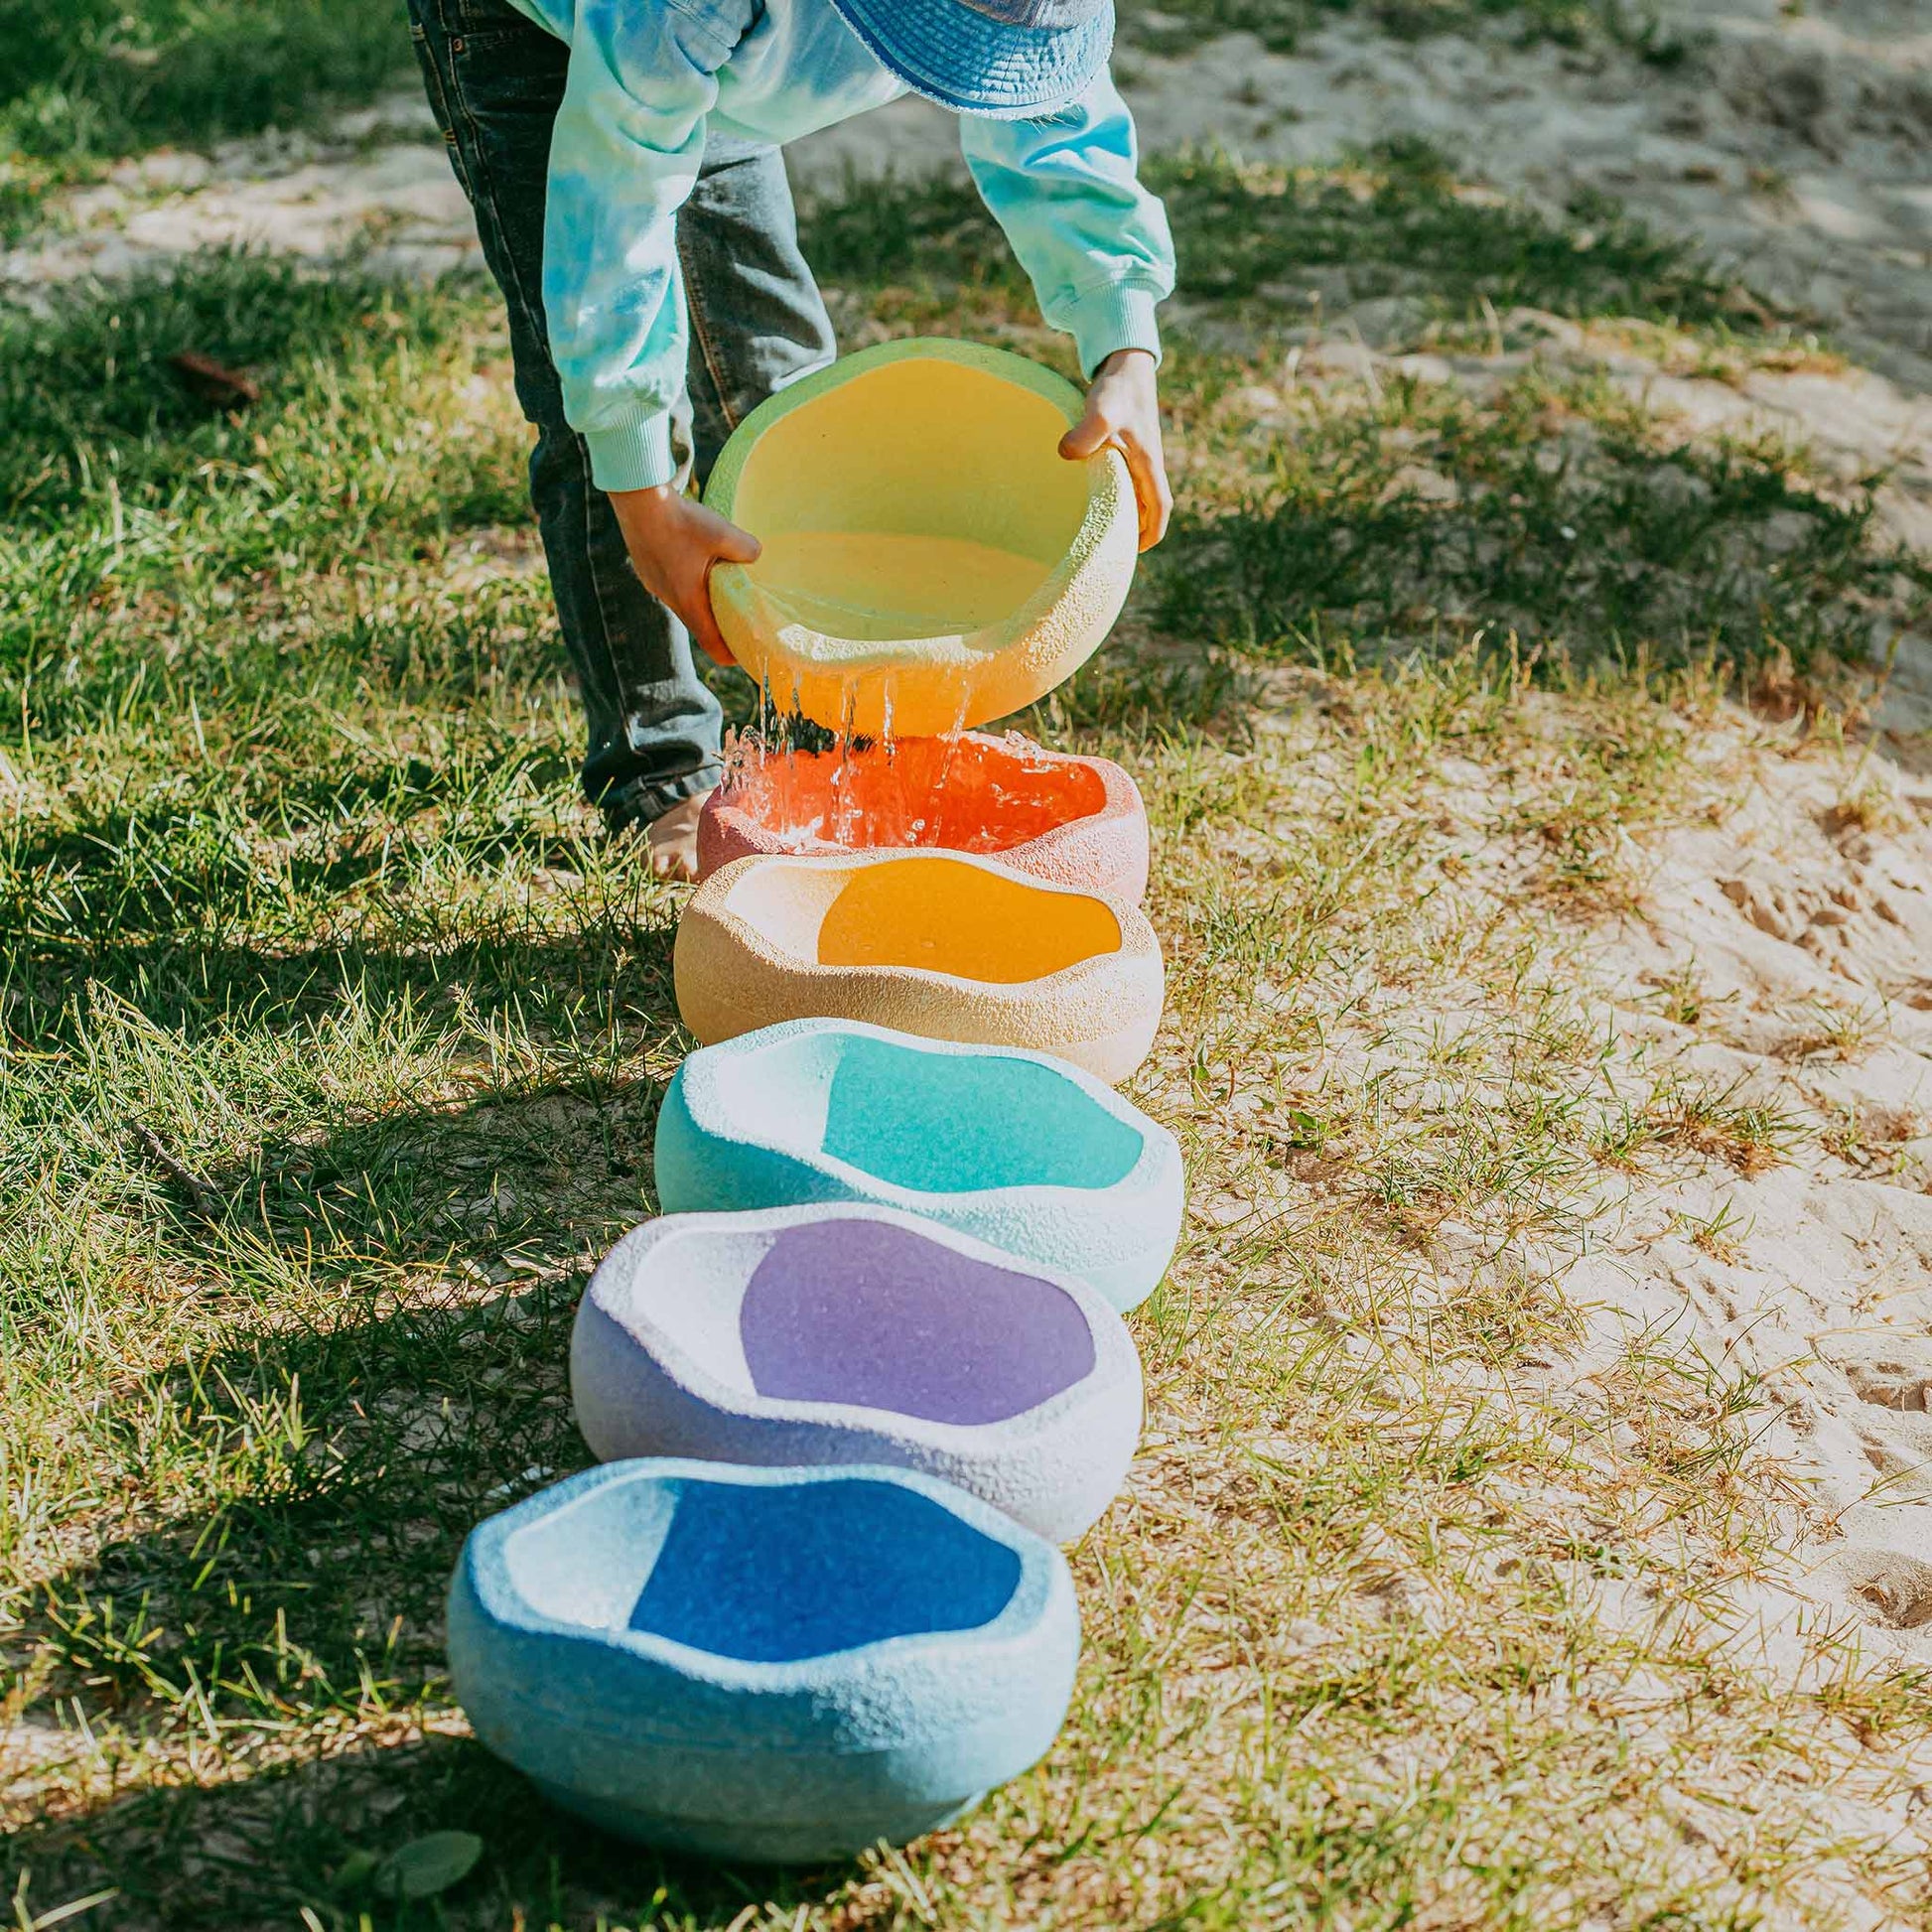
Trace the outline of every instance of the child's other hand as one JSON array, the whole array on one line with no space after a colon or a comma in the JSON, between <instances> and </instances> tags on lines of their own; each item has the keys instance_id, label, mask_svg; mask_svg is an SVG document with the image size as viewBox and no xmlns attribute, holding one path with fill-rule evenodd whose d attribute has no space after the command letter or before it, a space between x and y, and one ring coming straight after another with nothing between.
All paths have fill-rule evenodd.
<instances>
[{"instance_id":1,"label":"child's other hand","mask_svg":"<svg viewBox=\"0 0 1932 1932\"><path fill-rule=\"evenodd\" d=\"M650 593L682 620L697 644L719 665L731 665L736 661L717 623L707 587L711 568L716 562L753 563L761 550L757 538L668 484L652 488L610 493L636 574Z\"/></svg>"},{"instance_id":2,"label":"child's other hand","mask_svg":"<svg viewBox=\"0 0 1932 1932\"><path fill-rule=\"evenodd\" d=\"M1138 500L1140 547L1145 552L1163 539L1169 525L1173 500L1165 470L1154 355L1143 349L1115 350L1096 369L1081 421L1060 440L1059 453L1068 460L1087 460L1109 444L1120 450L1129 468Z\"/></svg>"}]
</instances>

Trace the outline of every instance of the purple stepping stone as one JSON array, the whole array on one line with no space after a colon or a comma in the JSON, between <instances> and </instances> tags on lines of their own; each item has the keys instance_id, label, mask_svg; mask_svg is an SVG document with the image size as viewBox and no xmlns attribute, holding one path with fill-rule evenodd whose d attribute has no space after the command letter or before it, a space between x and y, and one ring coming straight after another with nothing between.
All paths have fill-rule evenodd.
<instances>
[{"instance_id":1,"label":"purple stepping stone","mask_svg":"<svg viewBox=\"0 0 1932 1932\"><path fill-rule=\"evenodd\" d=\"M1096 1355L1088 1322L1070 1295L1040 1278L990 1265L891 1222L841 1219L805 1223L782 1231L752 1275L740 1310L740 1333L753 1384L760 1395L780 1399L863 1405L936 1422L969 1425L1003 1422L1042 1403L1091 1374Z\"/></svg>"},{"instance_id":2,"label":"purple stepping stone","mask_svg":"<svg viewBox=\"0 0 1932 1932\"><path fill-rule=\"evenodd\" d=\"M593 1452L605 1460L664 1453L766 1466L885 1464L922 1471L977 1495L1045 1537L1078 1536L1104 1509L1122 1481L1140 1431L1142 1392L1139 1358L1123 1320L1093 1286L897 1209L856 1202L661 1217L624 1236L597 1271L580 1305L570 1350L575 1416Z\"/></svg>"}]
</instances>

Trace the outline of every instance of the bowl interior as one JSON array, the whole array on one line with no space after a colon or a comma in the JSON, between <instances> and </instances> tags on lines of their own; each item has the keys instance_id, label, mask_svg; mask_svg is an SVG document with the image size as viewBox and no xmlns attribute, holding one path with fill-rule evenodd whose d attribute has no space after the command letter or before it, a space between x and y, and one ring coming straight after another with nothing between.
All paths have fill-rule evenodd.
<instances>
[{"instance_id":1,"label":"bowl interior","mask_svg":"<svg viewBox=\"0 0 1932 1932\"><path fill-rule=\"evenodd\" d=\"M871 1035L829 1029L794 1035L759 1051L734 1055L720 1071L728 1107L773 1145L831 1158L896 1186L923 1192L956 1193L1034 1185L1104 1190L1132 1174L1143 1153L1142 1136L1057 1069L1005 1053L946 1053Z\"/></svg>"},{"instance_id":2,"label":"bowl interior","mask_svg":"<svg viewBox=\"0 0 1932 1932\"><path fill-rule=\"evenodd\" d=\"M504 1547L512 1582L533 1608L560 1621L598 1629L647 1632L712 1654L752 1662L791 1662L898 1636L976 1628L996 1618L1010 1603L1023 1572L1019 1555L926 1496L897 1484L858 1476L796 1483L748 1483L669 1475L603 1484L572 1506L516 1532Z\"/></svg>"},{"instance_id":3,"label":"bowl interior","mask_svg":"<svg viewBox=\"0 0 1932 1932\"><path fill-rule=\"evenodd\" d=\"M974 853L1002 853L1105 809L1106 791L1102 773L1087 761L1046 756L1034 747L971 734L952 739L914 739L839 752L792 752L765 756L735 773L722 800L789 848L825 841L849 849L935 847Z\"/></svg>"},{"instance_id":4,"label":"bowl interior","mask_svg":"<svg viewBox=\"0 0 1932 1932\"><path fill-rule=\"evenodd\" d=\"M1085 894L1048 891L998 873L935 856L915 860L884 861L854 871L833 899L818 930L817 963L840 967L914 967L987 983L1014 984L1041 978L1119 948L1123 939L1117 916L1103 900Z\"/></svg>"},{"instance_id":5,"label":"bowl interior","mask_svg":"<svg viewBox=\"0 0 1932 1932\"><path fill-rule=\"evenodd\" d=\"M1087 467L1057 457L1067 418L1048 398L989 370L941 355L918 354L847 376L777 416L747 453L733 499L733 519L759 536L763 553L748 573L780 618L828 635L865 642L969 634L1009 616L1026 604L1067 552L1084 519L1090 486Z\"/></svg>"},{"instance_id":6,"label":"bowl interior","mask_svg":"<svg viewBox=\"0 0 1932 1932\"><path fill-rule=\"evenodd\" d=\"M728 905L773 942L812 964L840 968L914 968L993 985L1033 981L1119 949L1123 937L1118 917L1104 900L1086 894L1051 889L938 853L841 869L814 861L767 860L749 867L729 891Z\"/></svg>"},{"instance_id":7,"label":"bowl interior","mask_svg":"<svg viewBox=\"0 0 1932 1932\"><path fill-rule=\"evenodd\" d=\"M970 1257L912 1228L864 1216L835 1213L782 1229L748 1256L743 1238L694 1225L663 1236L635 1277L635 1309L665 1329L714 1377L741 1391L778 1400L858 1406L944 1424L978 1426L1000 1423L1038 1407L1091 1375L1097 1359L1091 1329L1075 1299L1051 1281Z\"/></svg>"}]
</instances>

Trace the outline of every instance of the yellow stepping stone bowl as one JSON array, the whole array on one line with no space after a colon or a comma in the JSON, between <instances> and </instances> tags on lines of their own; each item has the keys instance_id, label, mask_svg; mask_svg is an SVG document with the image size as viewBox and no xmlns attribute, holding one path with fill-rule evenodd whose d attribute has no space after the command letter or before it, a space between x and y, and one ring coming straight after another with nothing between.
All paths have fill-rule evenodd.
<instances>
[{"instance_id":1,"label":"yellow stepping stone bowl","mask_svg":"<svg viewBox=\"0 0 1932 1932\"><path fill-rule=\"evenodd\" d=\"M988 857L940 851L891 851L810 857L751 857L731 863L702 884L688 902L675 937L674 973L678 1007L685 1025L706 1045L784 1021L822 1017L869 1023L927 1037L1044 1050L1113 1083L1137 1070L1152 1045L1163 1004L1164 972L1157 936L1137 904L1039 881Z\"/></svg>"},{"instance_id":2,"label":"yellow stepping stone bowl","mask_svg":"<svg viewBox=\"0 0 1932 1932\"><path fill-rule=\"evenodd\" d=\"M832 730L886 738L941 736L1021 710L1072 674L1111 630L1130 586L1139 542L1132 484L1123 459L1111 449L1079 463L1060 458L1056 444L1084 410L1080 391L1055 373L1000 348L926 338L870 346L767 398L732 434L707 484L704 500L762 542L757 564L715 566L709 583L716 618L740 664L768 691L774 704Z\"/></svg>"}]
</instances>

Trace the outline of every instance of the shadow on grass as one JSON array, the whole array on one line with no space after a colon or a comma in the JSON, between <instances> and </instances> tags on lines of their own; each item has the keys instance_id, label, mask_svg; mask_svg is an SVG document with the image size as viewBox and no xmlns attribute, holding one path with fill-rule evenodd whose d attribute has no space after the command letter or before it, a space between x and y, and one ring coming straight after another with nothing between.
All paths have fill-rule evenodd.
<instances>
[{"instance_id":1,"label":"shadow on grass","mask_svg":"<svg viewBox=\"0 0 1932 1932\"><path fill-rule=\"evenodd\" d=\"M459 776L442 779L406 777L400 769L386 781L364 780L371 806L359 815L348 785L336 788L342 814L320 823L298 849L264 867L251 848L263 831L243 806L212 791L188 801L165 793L65 826L17 837L6 852L18 901L0 890L0 918L15 935L50 934L41 951L49 963L125 951L208 951L241 965L244 983L287 987L289 965L306 980L315 961L332 956L347 965L364 963L368 948L257 950L249 963L236 958L244 949L206 938L209 918L257 929L296 903L331 904L407 875L425 842L453 876L475 879L509 866L576 873L596 863L580 834L490 816L485 808L467 811L468 823L422 825L442 793L460 810L473 804Z\"/></svg>"},{"instance_id":2,"label":"shadow on grass","mask_svg":"<svg viewBox=\"0 0 1932 1932\"><path fill-rule=\"evenodd\" d=\"M817 1900L850 1872L788 1878L662 1860L569 1821L469 1740L419 1731L421 1718L448 1719L441 1618L447 1579L473 1523L590 1461L569 1416L567 1358L577 1280L563 1277L471 1302L453 1294L430 1306L343 1306L329 1324L260 1336L147 1379L116 1404L131 1420L172 1405L194 1441L227 1461L220 1507L122 1539L46 1584L9 1641L26 1660L34 1693L22 1715L40 1726L70 1725L79 1708L121 1731L217 1736L231 1773L222 1783L140 1788L10 1839L8 1893L26 1870L40 1910L108 1886L121 1894L85 1922L189 1928L294 1922L305 1904L327 1925L352 1926L363 1910L375 1925L588 1923L599 1909L621 1922L726 1924L749 1902ZM488 1848L480 1870L438 1907L397 1905L334 1880L351 1853L382 1854L427 1831L475 1831ZM311 1761L291 1763L279 1754L283 1734L328 1740Z\"/></svg>"},{"instance_id":3,"label":"shadow on grass","mask_svg":"<svg viewBox=\"0 0 1932 1932\"><path fill-rule=\"evenodd\" d=\"M463 1536L478 1518L589 1459L570 1420L566 1362L578 1280L567 1277L474 1300L448 1288L434 1300L387 1306L366 1293L287 1331L259 1333L206 1357L185 1359L116 1395L107 1428L146 1435L163 1457L198 1460L219 1501L209 1512L107 1543L90 1562L50 1579L23 1630L47 1680L35 1703L76 1695L90 1708L184 1723L272 1726L285 1716L322 1724L412 1708L438 1682L442 1592Z\"/></svg>"},{"instance_id":4,"label":"shadow on grass","mask_svg":"<svg viewBox=\"0 0 1932 1932\"><path fill-rule=\"evenodd\" d=\"M425 912L413 932L407 903L393 908L389 932L377 938L316 944L311 930L293 935L287 948L256 938L223 939L216 921L239 924L249 915L245 895L189 901L198 923L174 932L130 932L118 906L102 905L97 915L19 927L6 950L5 979L15 997L4 1020L19 1046L39 1053L70 1044L85 1008L104 997L124 1002L157 1026L193 1035L217 1025L228 1032L258 1017L284 1027L340 1014L351 1000L375 1012L405 1008L422 1020L461 1005L483 1019L513 1007L524 1024L537 1027L566 1009L605 1000L632 1024L675 1030L670 908L641 882L605 881L611 888L568 932L536 927L514 904L471 914L457 932Z\"/></svg>"},{"instance_id":5,"label":"shadow on grass","mask_svg":"<svg viewBox=\"0 0 1932 1932\"><path fill-rule=\"evenodd\" d=\"M660 1086L648 1078L615 1077L587 1068L582 1077L553 1076L502 1085L471 1105L390 1111L317 1136L271 1137L257 1143L244 1161L202 1177L159 1151L155 1166L172 1198L169 1250L194 1276L204 1256L209 1271L245 1279L267 1270L266 1257L280 1256L318 1291L365 1292L373 1274L401 1283L423 1268L464 1270L473 1279L507 1281L516 1274L577 1268L654 1207L647 1183Z\"/></svg>"},{"instance_id":6,"label":"shadow on grass","mask_svg":"<svg viewBox=\"0 0 1932 1932\"><path fill-rule=\"evenodd\" d=\"M27 1872L40 1910L111 1886L120 1896L85 1917L90 1927L293 1924L304 1905L329 1927L462 1925L638 1923L725 1926L749 1903L821 1901L851 1870L783 1875L661 1859L569 1820L469 1739L419 1731L419 1720L448 1721L442 1630L443 1593L463 1539L474 1522L590 1461L569 1415L566 1357L577 1282L563 1279L473 1302L343 1311L333 1325L257 1338L152 1378L122 1399L130 1415L174 1403L200 1440L228 1449L253 1436L228 1475L240 1480L217 1510L126 1538L47 1583L11 1642L30 1659L36 1694L23 1714L38 1725L69 1725L77 1707L137 1734L147 1729L218 1735L230 1773L220 1783L144 1786L10 1839L7 1895ZM352 1853L381 1854L438 1829L476 1832L486 1848L482 1865L450 1899L408 1906L336 1879ZM317 1756L293 1763L279 1753L285 1731L306 1737Z\"/></svg>"},{"instance_id":7,"label":"shadow on grass","mask_svg":"<svg viewBox=\"0 0 1932 1932\"><path fill-rule=\"evenodd\" d=\"M1272 327L1301 314L1310 275L1322 282L1328 305L1407 295L1438 317L1464 316L1486 301L1498 312L1521 304L1580 318L1611 315L1752 331L1773 320L1763 301L1705 267L1690 244L1657 235L1601 197L1580 201L1565 223L1518 203L1464 196L1444 155L1418 139L1382 142L1355 160L1302 168L1245 167L1222 155L1152 158L1145 179L1164 197L1177 242L1179 298L1220 303L1262 297ZM801 230L806 252L820 276L840 283L1024 293L1025 279L993 220L967 184L943 176L881 187L852 179L840 194L806 207Z\"/></svg>"},{"instance_id":8,"label":"shadow on grass","mask_svg":"<svg viewBox=\"0 0 1932 1932\"><path fill-rule=\"evenodd\" d=\"M111 1886L120 1896L75 1921L99 1931L136 1926L195 1932L217 1926L298 1925L305 1906L324 1927L388 1932L427 1927L658 1926L721 1928L735 1924L748 1905L818 1905L851 1881L853 1865L778 1872L672 1859L613 1838L548 1806L528 1783L468 1738L434 1734L390 1742L366 1733L329 1757L263 1766L228 1783L142 1790L76 1818L18 1834L9 1846L10 1887L23 1869L31 1874L30 1901L43 1909ZM337 1876L356 1852L381 1855L430 1831L472 1832L484 1842L483 1859L460 1887L433 1901L398 1903Z\"/></svg>"},{"instance_id":9,"label":"shadow on grass","mask_svg":"<svg viewBox=\"0 0 1932 1932\"><path fill-rule=\"evenodd\" d=\"M496 1093L464 1108L408 1107L319 1134L264 1139L233 1167L195 1176L150 1139L171 1203L159 1215L164 1279L216 1304L218 1349L187 1343L167 1367L115 1388L89 1418L109 1461L138 1466L163 1493L180 1481L214 1504L207 1514L108 1543L87 1564L49 1581L23 1635L52 1676L36 1700L78 1695L91 1706L252 1725L352 1719L420 1700L437 1682L442 1589L461 1538L478 1517L589 1459L570 1418L567 1351L576 1299L597 1257L653 1209L645 1185L658 1088L633 1078L589 1091L557 1081Z\"/></svg>"}]
</instances>

